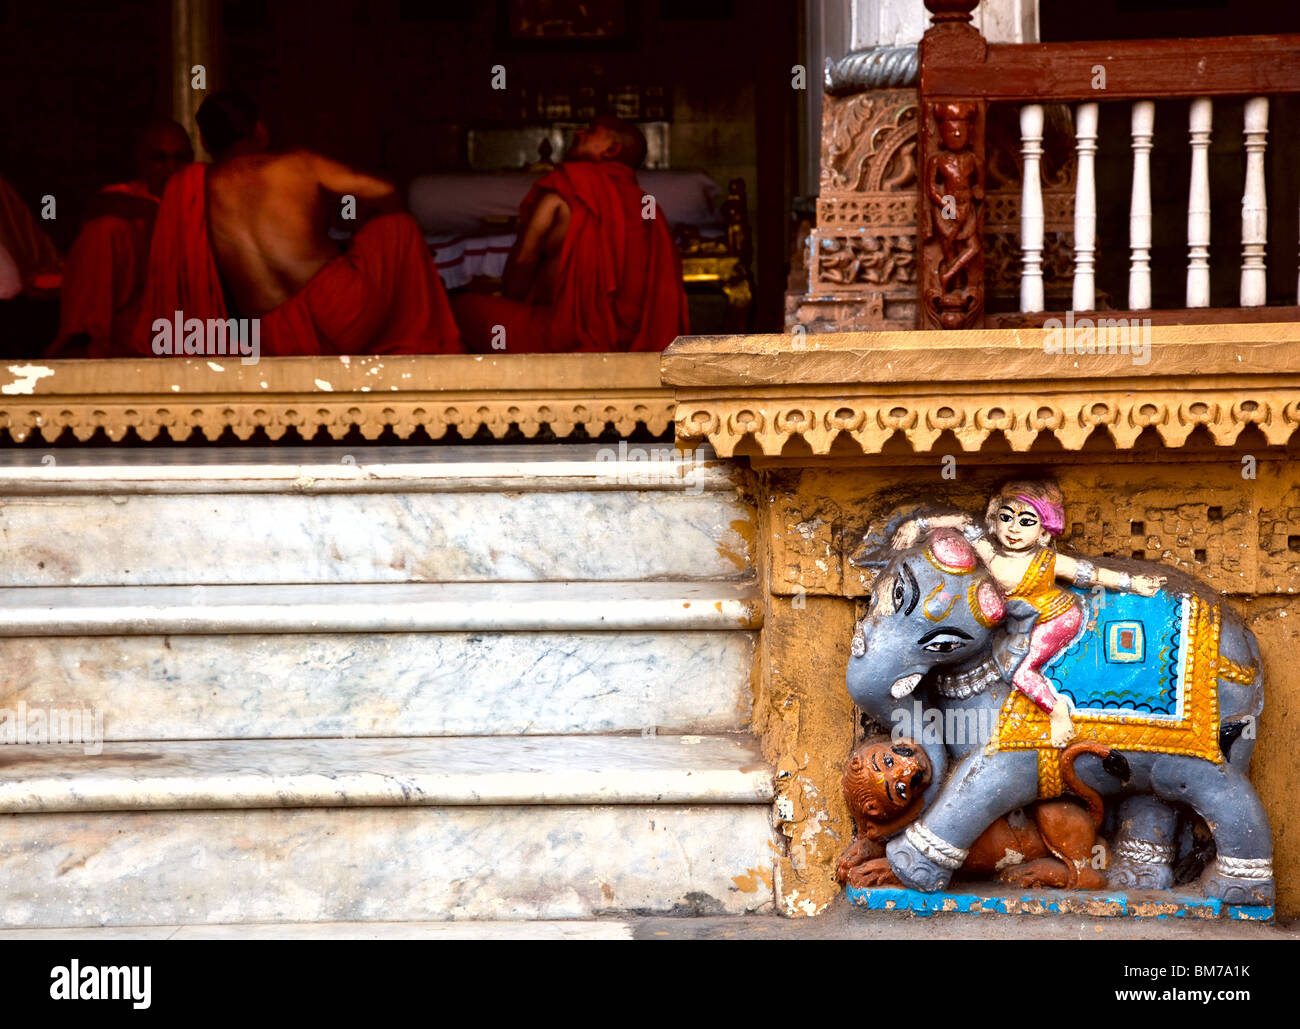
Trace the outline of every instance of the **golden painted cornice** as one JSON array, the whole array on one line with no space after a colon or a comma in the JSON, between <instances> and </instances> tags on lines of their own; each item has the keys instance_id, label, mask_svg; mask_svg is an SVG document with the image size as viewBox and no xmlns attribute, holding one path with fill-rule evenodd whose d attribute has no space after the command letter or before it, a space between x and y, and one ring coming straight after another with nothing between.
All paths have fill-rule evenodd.
<instances>
[{"instance_id":1,"label":"golden painted cornice","mask_svg":"<svg viewBox=\"0 0 1300 1029\"><path fill-rule=\"evenodd\" d=\"M1042 435L1052 434L1066 450L1079 450L1095 431L1108 432L1118 449L1130 449L1144 429L1153 426L1167 448L1181 447L1199 426L1204 426L1217 446L1231 446L1247 425L1255 424L1270 444L1285 445L1300 422L1300 323L1152 326L1146 364L1137 364L1131 354L1045 354L1043 329L679 338L663 355L661 376L677 397L676 431L679 442L709 442L720 457L729 457L748 434L765 456L778 456L793 438L804 440L815 455L827 455L837 435L848 436L867 454L878 454L896 432L918 452L929 452L944 431L951 430L965 452L979 451L995 430L1001 430L1015 452L1027 452Z\"/></svg>"},{"instance_id":2,"label":"golden painted cornice","mask_svg":"<svg viewBox=\"0 0 1300 1029\"><path fill-rule=\"evenodd\" d=\"M504 355L269 358L244 366L237 357L123 360L14 361L0 371L0 425L19 443L35 431L51 442L68 427L79 441L86 441L100 428L115 442L133 428L143 440L152 440L165 427L173 440L188 438L194 428L213 441L228 428L241 440L262 429L275 441L291 426L308 439L322 427L336 440L356 426L364 438L375 439L390 425L398 438L407 438L418 426L438 440L453 426L467 439L484 426L499 439L514 422L531 438L545 422L561 437L580 425L596 435L612 422L622 436L631 434L639 420L659 434L672 422L673 394L658 383L659 354Z\"/></svg>"}]
</instances>

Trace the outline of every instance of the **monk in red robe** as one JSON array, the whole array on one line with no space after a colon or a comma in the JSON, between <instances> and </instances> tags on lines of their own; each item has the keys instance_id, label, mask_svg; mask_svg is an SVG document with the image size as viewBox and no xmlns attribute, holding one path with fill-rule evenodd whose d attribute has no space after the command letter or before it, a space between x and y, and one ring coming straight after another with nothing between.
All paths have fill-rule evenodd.
<instances>
[{"instance_id":1,"label":"monk in red robe","mask_svg":"<svg viewBox=\"0 0 1300 1029\"><path fill-rule=\"evenodd\" d=\"M39 294L59 287L62 258L53 242L44 231L17 191L4 179L0 177L0 299L9 300L23 293Z\"/></svg>"},{"instance_id":2,"label":"monk in red robe","mask_svg":"<svg viewBox=\"0 0 1300 1029\"><path fill-rule=\"evenodd\" d=\"M381 353L463 353L446 295L417 224L403 212L393 185L303 149L279 154L268 150L269 137L251 102L236 93L209 96L196 115L204 143L216 161L187 168L169 184L157 218L140 323L132 342L137 354L196 354L154 327L173 320L258 319L261 354L269 356ZM354 209L357 225L369 214L344 251L328 232L333 216Z\"/></svg>"},{"instance_id":3,"label":"monk in red robe","mask_svg":"<svg viewBox=\"0 0 1300 1029\"><path fill-rule=\"evenodd\" d=\"M645 157L646 143L637 126L616 118L597 118L588 129L578 133L561 166L538 181L520 206L520 233L503 275L503 298L470 293L456 298L453 306L467 347L479 352L660 351L688 330L687 307L678 258L666 220L637 181L636 169Z\"/></svg>"},{"instance_id":4,"label":"monk in red robe","mask_svg":"<svg viewBox=\"0 0 1300 1029\"><path fill-rule=\"evenodd\" d=\"M137 179L105 187L90 203L83 226L64 264L59 336L47 352L47 357L106 357L126 352L138 321L140 299L147 269L150 245L157 209L166 183L174 173L194 160L189 134L175 121L163 120L149 124L140 135L135 152Z\"/></svg>"}]
</instances>

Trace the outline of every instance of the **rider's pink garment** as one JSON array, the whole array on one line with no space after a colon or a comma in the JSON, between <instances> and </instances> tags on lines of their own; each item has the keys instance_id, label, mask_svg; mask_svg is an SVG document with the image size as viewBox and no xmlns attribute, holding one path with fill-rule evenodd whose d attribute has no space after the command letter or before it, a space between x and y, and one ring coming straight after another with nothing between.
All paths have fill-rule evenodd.
<instances>
[{"instance_id":1,"label":"rider's pink garment","mask_svg":"<svg viewBox=\"0 0 1300 1029\"><path fill-rule=\"evenodd\" d=\"M1052 547L1046 547L1039 551L1031 560L1020 582L1006 595L1010 598L1019 598L1031 604L1039 613L1039 619L1031 633L1029 653L1013 677L1013 686L1028 696L1041 708L1049 713L1055 708L1056 696L1039 670L1067 645L1077 632L1082 622L1082 609L1075 596L1057 585L1055 572L1056 552Z\"/></svg>"},{"instance_id":2,"label":"rider's pink garment","mask_svg":"<svg viewBox=\"0 0 1300 1029\"><path fill-rule=\"evenodd\" d=\"M1078 605L1073 604L1065 612L1050 620L1036 624L1031 634L1029 653L1017 670L1012 681L1014 687L1027 695L1040 707L1049 713L1053 710L1057 698L1046 678L1041 673L1040 669L1067 645L1078 631L1082 622L1082 611Z\"/></svg>"}]
</instances>

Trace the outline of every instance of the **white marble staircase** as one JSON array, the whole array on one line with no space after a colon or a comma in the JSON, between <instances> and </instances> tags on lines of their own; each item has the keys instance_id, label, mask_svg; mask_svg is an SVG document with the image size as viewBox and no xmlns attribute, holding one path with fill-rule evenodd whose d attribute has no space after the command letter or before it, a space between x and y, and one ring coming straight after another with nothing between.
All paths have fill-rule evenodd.
<instances>
[{"instance_id":1,"label":"white marble staircase","mask_svg":"<svg viewBox=\"0 0 1300 1029\"><path fill-rule=\"evenodd\" d=\"M733 471L718 463L674 465L596 446L229 450L10 451L0 457L0 741L0 927L579 918L633 912L734 913L772 909L772 775L747 733L753 653L761 614L754 595L749 510Z\"/></svg>"}]
</instances>

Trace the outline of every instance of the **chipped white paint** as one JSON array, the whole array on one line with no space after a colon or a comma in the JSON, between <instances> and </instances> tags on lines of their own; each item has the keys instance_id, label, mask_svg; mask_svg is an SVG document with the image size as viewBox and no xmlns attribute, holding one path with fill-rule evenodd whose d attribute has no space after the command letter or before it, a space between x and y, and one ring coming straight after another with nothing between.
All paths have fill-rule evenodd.
<instances>
[{"instance_id":1,"label":"chipped white paint","mask_svg":"<svg viewBox=\"0 0 1300 1029\"><path fill-rule=\"evenodd\" d=\"M215 362L209 361L207 363L208 367L214 371L219 372L223 372L225 367Z\"/></svg>"},{"instance_id":2,"label":"chipped white paint","mask_svg":"<svg viewBox=\"0 0 1300 1029\"><path fill-rule=\"evenodd\" d=\"M828 903L818 905L810 898L798 900L800 891L796 890L781 899L788 916L793 917L801 914L807 916L814 916L822 912L827 907Z\"/></svg>"},{"instance_id":3,"label":"chipped white paint","mask_svg":"<svg viewBox=\"0 0 1300 1029\"><path fill-rule=\"evenodd\" d=\"M1013 849L1007 848L1003 857L995 864L995 870L1000 871L1004 868L1022 864L1024 861L1024 855Z\"/></svg>"},{"instance_id":4,"label":"chipped white paint","mask_svg":"<svg viewBox=\"0 0 1300 1029\"><path fill-rule=\"evenodd\" d=\"M327 381L320 379L315 379L314 383L317 388L324 391L333 391L332 385Z\"/></svg>"},{"instance_id":5,"label":"chipped white paint","mask_svg":"<svg viewBox=\"0 0 1300 1029\"><path fill-rule=\"evenodd\" d=\"M37 381L42 378L53 376L54 370L46 366L29 364L25 365L12 365L8 367L9 372L17 377L14 381L0 388L0 392L6 395L29 395L33 393Z\"/></svg>"}]
</instances>

